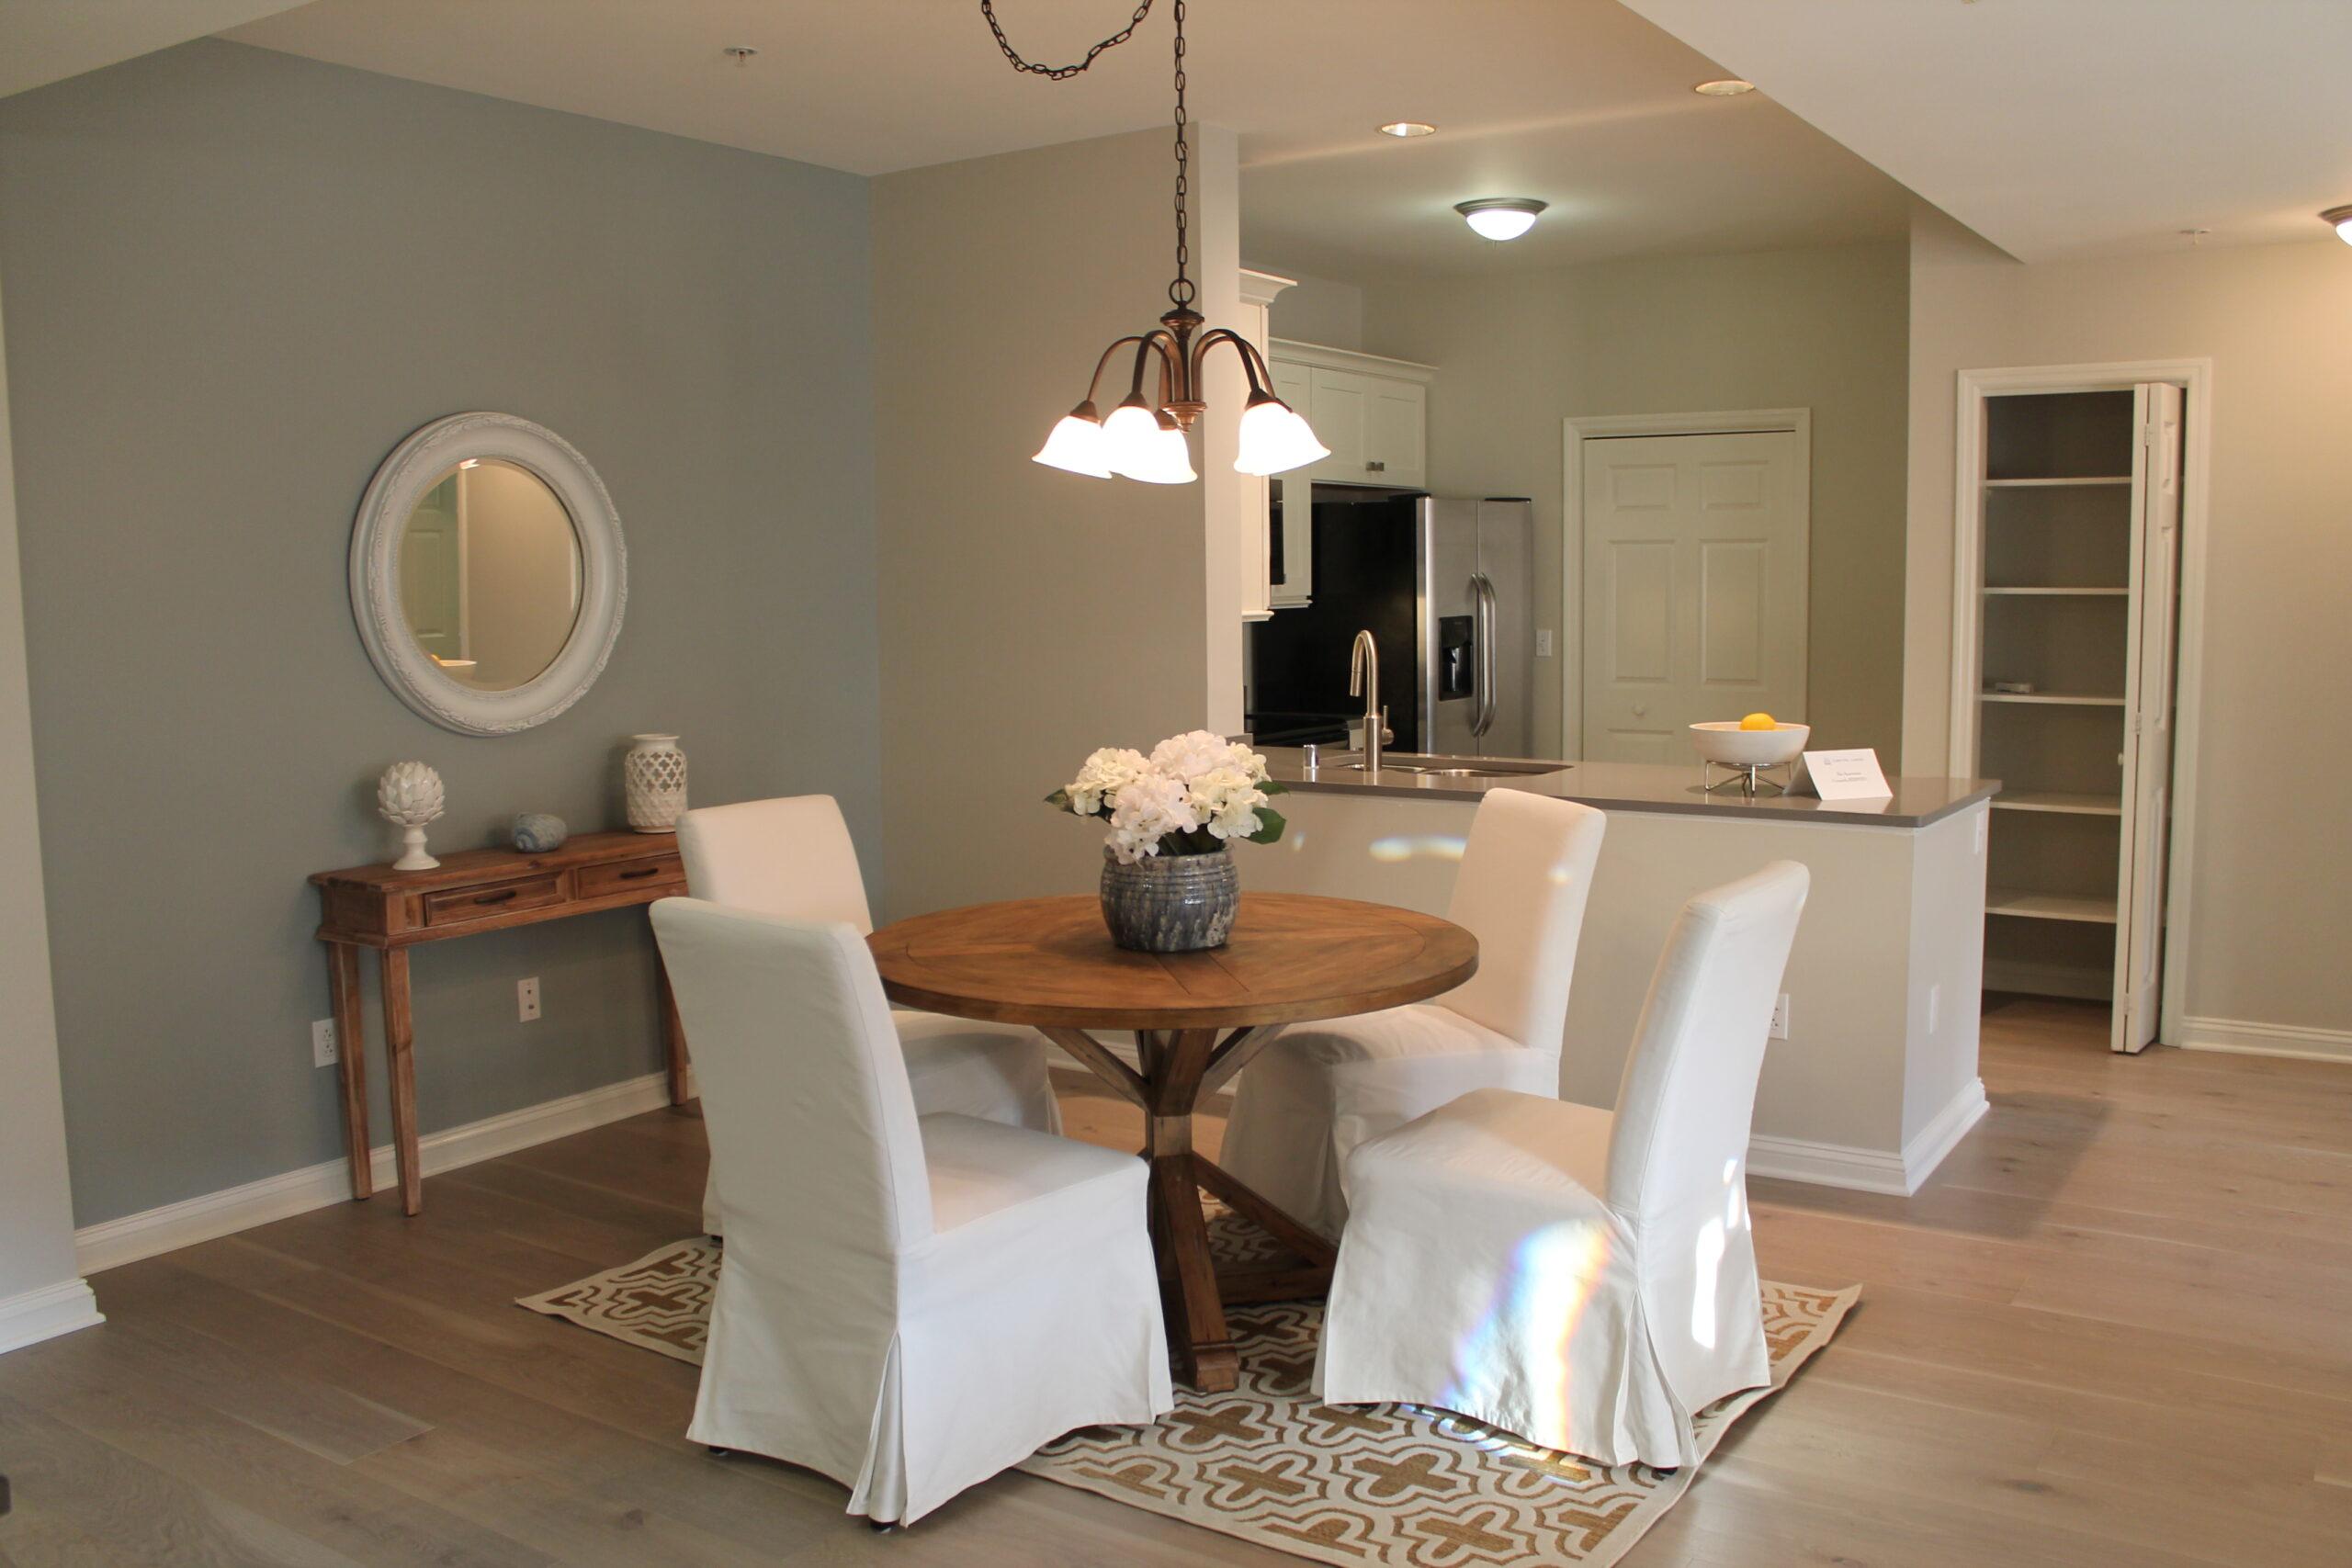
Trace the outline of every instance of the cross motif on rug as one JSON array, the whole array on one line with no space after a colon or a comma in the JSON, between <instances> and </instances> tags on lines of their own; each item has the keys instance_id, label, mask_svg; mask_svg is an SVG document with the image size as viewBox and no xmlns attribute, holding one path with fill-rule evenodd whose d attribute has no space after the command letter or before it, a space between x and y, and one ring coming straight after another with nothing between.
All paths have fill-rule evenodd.
<instances>
[{"instance_id":1,"label":"cross motif on rug","mask_svg":"<svg viewBox=\"0 0 2352 1568\"><path fill-rule=\"evenodd\" d=\"M1440 1456L1424 1450L1394 1463L1374 1457L1360 1460L1357 1469L1374 1478L1369 1492L1373 1497L1387 1498L1410 1490L1424 1490L1440 1494L1458 1490L1461 1483L1456 1478L1441 1481L1433 1474Z\"/></svg>"}]
</instances>

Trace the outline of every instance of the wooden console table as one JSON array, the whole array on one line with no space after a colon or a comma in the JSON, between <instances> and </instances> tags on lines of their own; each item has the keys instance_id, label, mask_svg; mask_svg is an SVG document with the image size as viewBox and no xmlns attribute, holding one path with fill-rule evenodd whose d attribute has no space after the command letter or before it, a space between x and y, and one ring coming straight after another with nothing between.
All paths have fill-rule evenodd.
<instances>
[{"instance_id":1,"label":"wooden console table","mask_svg":"<svg viewBox=\"0 0 2352 1568\"><path fill-rule=\"evenodd\" d=\"M403 1210L410 1216L421 1212L422 1199L415 1112L409 949L421 944L643 904L686 891L674 836L616 831L575 836L553 852L533 854L498 849L447 854L436 869L402 873L384 863L313 874L309 880L320 889L323 917L316 936L326 947L339 1055L346 1145L355 1201L373 1193L358 953L363 946L379 953L390 1104ZM665 1055L672 1104L687 1098L686 1053L665 970L661 976Z\"/></svg>"}]
</instances>

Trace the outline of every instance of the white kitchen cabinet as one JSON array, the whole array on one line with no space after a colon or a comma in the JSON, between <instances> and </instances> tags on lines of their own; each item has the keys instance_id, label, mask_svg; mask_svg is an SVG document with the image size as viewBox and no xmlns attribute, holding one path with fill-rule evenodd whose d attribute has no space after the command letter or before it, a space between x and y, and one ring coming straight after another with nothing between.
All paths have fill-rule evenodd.
<instances>
[{"instance_id":1,"label":"white kitchen cabinet","mask_svg":"<svg viewBox=\"0 0 2352 1568\"><path fill-rule=\"evenodd\" d=\"M1273 340L1267 348L1277 378L1276 390L1311 423L1331 456L1290 476L1310 481L1420 489L1427 484L1426 400L1433 367L1287 340Z\"/></svg>"},{"instance_id":2,"label":"white kitchen cabinet","mask_svg":"<svg viewBox=\"0 0 2352 1568\"><path fill-rule=\"evenodd\" d=\"M1272 482L1268 478L1236 473L1229 477L1239 488L1239 513L1241 520L1241 616L1246 621L1268 619L1276 604L1272 577L1269 520ZM1283 290L1294 286L1295 280L1246 268L1240 272L1241 314L1233 328L1263 354L1269 345L1268 321L1271 303ZM1298 406L1284 387L1280 370L1275 372L1275 394Z\"/></svg>"}]
</instances>

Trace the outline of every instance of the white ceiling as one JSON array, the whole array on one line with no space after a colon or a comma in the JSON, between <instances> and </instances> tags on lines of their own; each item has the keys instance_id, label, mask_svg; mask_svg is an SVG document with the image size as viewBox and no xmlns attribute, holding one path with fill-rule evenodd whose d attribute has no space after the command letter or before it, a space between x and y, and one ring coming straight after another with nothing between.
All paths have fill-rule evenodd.
<instances>
[{"instance_id":1,"label":"white ceiling","mask_svg":"<svg viewBox=\"0 0 2352 1568\"><path fill-rule=\"evenodd\" d=\"M193 39L292 6L301 0L0 0L0 97Z\"/></svg>"},{"instance_id":2,"label":"white ceiling","mask_svg":"<svg viewBox=\"0 0 2352 1568\"><path fill-rule=\"evenodd\" d=\"M1889 236L1903 232L1907 198L1891 180L1760 95L1735 101L1697 97L1690 85L1721 73L1711 62L1610 0L1193 0L1188 22L1191 112L1241 133L1246 245L1252 260L1343 276L1369 268L1444 271L1556 265L1607 256ZM1160 0L1136 36L1082 76L1057 84L1015 73L998 54L973 0L322 0L226 34L250 44L871 175L1167 123L1170 102L1170 0ZM1131 0L999 0L999 16L1023 52L1061 63L1125 22ZM1532 195L1555 208L1530 237L1505 246L1476 239L1450 209L1454 201L1489 195ZM1374 124L1402 117L1437 122L1439 136L1408 143L1373 135ZM740 68L720 51L740 42L762 52Z\"/></svg>"},{"instance_id":3,"label":"white ceiling","mask_svg":"<svg viewBox=\"0 0 2352 1568\"><path fill-rule=\"evenodd\" d=\"M2352 136L2346 136L2346 66L2352 66L2352 0L1625 0L1625 4L1757 83L1792 110L2025 262L2183 246L2182 229L2211 228L2214 243L2326 238L2314 213L2352 200Z\"/></svg>"}]
</instances>

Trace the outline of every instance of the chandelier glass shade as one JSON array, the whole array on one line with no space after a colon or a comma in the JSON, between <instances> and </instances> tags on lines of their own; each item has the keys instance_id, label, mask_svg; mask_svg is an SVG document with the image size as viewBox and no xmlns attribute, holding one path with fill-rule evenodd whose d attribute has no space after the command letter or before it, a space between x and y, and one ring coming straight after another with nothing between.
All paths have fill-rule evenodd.
<instances>
[{"instance_id":1,"label":"chandelier glass shade","mask_svg":"<svg viewBox=\"0 0 2352 1568\"><path fill-rule=\"evenodd\" d=\"M1185 436L1206 410L1204 361L1219 346L1228 347L1240 361L1249 389L1238 433L1237 471L1256 477L1285 472L1329 456L1305 419L1272 390L1272 374L1259 348L1227 327L1210 327L1193 303L1197 290L1188 275L1189 140L1185 101L1185 0L1174 0L1174 120L1176 274L1167 291L1171 304L1152 330L1114 339L1099 358L1084 399L1055 424L1033 461L1095 479L1116 475L1147 483L1182 484L1197 479ZM1125 29L1095 45L1077 64L1052 67L1027 61L1013 50L994 16L992 0L981 0L981 8L1006 59L1022 72L1061 81L1086 70L1101 53L1126 40L1149 12L1154 0L1141 0ZM1105 417L1096 400L1104 373L1123 348L1133 347L1128 394Z\"/></svg>"}]
</instances>

